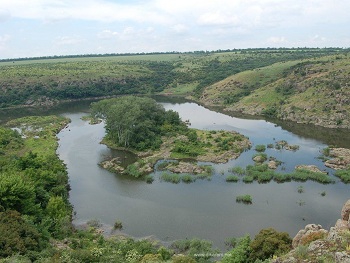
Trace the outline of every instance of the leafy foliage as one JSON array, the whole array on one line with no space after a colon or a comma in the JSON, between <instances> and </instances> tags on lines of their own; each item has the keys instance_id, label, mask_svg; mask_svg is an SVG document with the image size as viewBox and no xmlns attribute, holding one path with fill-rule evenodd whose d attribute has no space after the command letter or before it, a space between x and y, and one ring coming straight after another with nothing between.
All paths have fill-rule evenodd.
<instances>
[{"instance_id":1,"label":"leafy foliage","mask_svg":"<svg viewBox=\"0 0 350 263\"><path fill-rule=\"evenodd\" d=\"M251 252L249 258L251 262L253 262L258 259L263 260L267 259L275 255L279 255L283 254L287 252L291 249L292 240L287 232L279 232L272 228L267 228L269 229L264 229L259 232L255 237L250 244Z\"/></svg>"},{"instance_id":2,"label":"leafy foliage","mask_svg":"<svg viewBox=\"0 0 350 263\"><path fill-rule=\"evenodd\" d=\"M137 150L155 149L159 148L162 141L160 136L168 132L172 132L178 128L183 129L184 125L181 121L177 113L173 111L165 111L165 109L153 99L142 97L134 97L128 96L119 98L104 100L92 104L92 113L95 117L99 117L106 120L107 139L112 141L117 145L121 147L130 147Z\"/></svg>"}]
</instances>

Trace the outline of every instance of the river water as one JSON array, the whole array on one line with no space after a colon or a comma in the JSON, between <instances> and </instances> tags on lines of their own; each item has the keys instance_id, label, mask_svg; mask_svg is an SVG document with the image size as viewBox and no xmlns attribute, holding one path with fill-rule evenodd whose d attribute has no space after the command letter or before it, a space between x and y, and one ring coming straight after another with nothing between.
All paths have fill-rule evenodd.
<instances>
[{"instance_id":1,"label":"river water","mask_svg":"<svg viewBox=\"0 0 350 263\"><path fill-rule=\"evenodd\" d=\"M98 163L112 156L118 156L127 162L129 155L125 152L111 150L100 143L105 133L103 124L91 125L81 119L88 109L87 102L69 104L56 110L40 112L35 114L61 114L71 119L69 126L58 134L59 146L57 153L67 166L71 186L70 199L76 214L74 223L79 224L95 219L107 225L113 225L116 220L123 221L123 232L135 237L153 236L163 241L196 237L213 241L214 245L223 249L225 239L250 234L252 237L264 228L272 227L280 231L287 231L292 237L308 223L321 224L325 229L333 226L338 218L343 204L349 197L349 186L340 182L336 177L336 184L323 185L315 182L291 182L280 184L273 182L262 184L255 182L251 184L239 183L229 183L225 181L229 168L236 166L244 167L249 164L253 164L252 157L255 153L254 146L260 144L268 144L285 139L288 143L299 145L300 149L295 152L285 150L267 149L265 154L275 157L284 163L277 169L287 172L293 170L296 165L305 164L315 164L322 170L326 170L332 174L334 171L326 168L319 158L321 150L330 144L349 148L348 137L340 138L348 131L336 131L312 126L283 123L276 124L263 120L237 118L213 111L191 102L178 103L163 101L159 102L166 108L177 111L183 120L189 120L193 128L216 130L235 130L250 138L253 144L252 149L245 152L237 159L224 164L213 164L215 172L210 180L198 180L190 184L181 183L175 184L159 181L159 172L154 173L155 181L150 185L143 181L111 173L99 167ZM237 195L250 194L254 200L250 206L234 202ZM15 112L5 115L9 118L29 114ZM300 186L304 189L304 193L297 193ZM321 192L325 192L326 196L321 196Z\"/></svg>"}]
</instances>

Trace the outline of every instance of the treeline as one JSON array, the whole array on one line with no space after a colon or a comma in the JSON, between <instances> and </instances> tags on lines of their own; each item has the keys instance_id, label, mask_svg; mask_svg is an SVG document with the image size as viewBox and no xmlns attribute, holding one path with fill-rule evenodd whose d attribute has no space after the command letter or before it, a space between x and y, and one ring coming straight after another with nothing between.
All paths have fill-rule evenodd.
<instances>
[{"instance_id":1,"label":"treeline","mask_svg":"<svg viewBox=\"0 0 350 263\"><path fill-rule=\"evenodd\" d=\"M181 52L177 51L159 52L146 52L124 53L116 53L94 54L67 55L58 55L48 56L32 57L14 58L0 59L0 62L10 62L32 60L56 59L75 58L84 58L101 57L124 56L156 55L177 54L206 54L213 53L236 52L246 53L255 52L292 52L299 51L303 52L314 51L324 51L328 53L340 52L349 51L349 48L327 47L329 48L310 48L306 47L290 48L274 48L268 47L266 48L258 48L236 49L237 48L229 49L222 49L207 51L209 50L204 50Z\"/></svg>"}]
</instances>

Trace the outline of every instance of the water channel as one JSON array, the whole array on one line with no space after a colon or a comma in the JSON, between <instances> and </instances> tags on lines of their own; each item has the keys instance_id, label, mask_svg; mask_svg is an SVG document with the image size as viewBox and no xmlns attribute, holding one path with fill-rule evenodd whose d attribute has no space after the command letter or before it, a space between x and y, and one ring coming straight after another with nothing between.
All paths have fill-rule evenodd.
<instances>
[{"instance_id":1,"label":"water channel","mask_svg":"<svg viewBox=\"0 0 350 263\"><path fill-rule=\"evenodd\" d=\"M91 125L80 119L88 111L88 102L75 103L37 114L61 114L71 119L69 126L58 134L59 142L58 154L67 166L71 185L70 199L76 213L74 224L80 224L95 218L106 225L113 225L116 220L123 221L124 233L136 237L152 236L163 241L196 237L213 241L215 246L223 248L225 240L231 237L238 237L248 233L253 237L262 228L272 227L280 231L287 231L292 237L308 223L321 224L325 229L333 226L339 217L342 205L349 197L349 186L340 182L336 177L336 183L327 185L309 181L304 183L298 182L260 184L256 182L247 185L241 181L237 183L229 183L225 181L229 168L236 166L244 167L249 164L253 164L252 157L255 153L254 146L260 144L269 144L281 140L301 146L298 151L267 149L265 154L275 157L284 163L277 169L286 172L292 171L297 164L313 164L331 173L335 172L325 167L322 161L318 158L323 148L330 144L349 148L348 138L340 138L348 132L325 129L310 126L233 117L213 111L191 102L175 102L163 100L160 102L165 108L177 111L183 120L189 120L193 128L213 130L235 130L250 138L253 144L252 149L245 152L237 159L224 164L213 164L215 172L210 180L197 180L193 183L187 184L183 183L173 184L159 180L159 172L155 171L155 181L151 184L124 176L113 174L99 167L98 163L112 156L119 156L127 162L128 153L109 149L100 143L105 133L103 124ZM250 206L234 202L237 195L250 194L254 200ZM7 117L21 116L29 113L15 113L11 114L7 113ZM302 194L297 191L300 186L305 190ZM320 195L325 192L325 196Z\"/></svg>"}]
</instances>

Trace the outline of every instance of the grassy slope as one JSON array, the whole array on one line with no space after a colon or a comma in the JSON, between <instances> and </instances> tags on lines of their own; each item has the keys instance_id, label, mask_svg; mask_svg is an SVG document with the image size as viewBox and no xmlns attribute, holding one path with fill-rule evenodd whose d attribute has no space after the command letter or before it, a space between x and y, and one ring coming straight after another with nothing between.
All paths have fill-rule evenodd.
<instances>
[{"instance_id":1,"label":"grassy slope","mask_svg":"<svg viewBox=\"0 0 350 263\"><path fill-rule=\"evenodd\" d=\"M294 61L283 63L279 63L266 67L250 71L246 71L232 76L207 88L203 93L201 100L204 104L211 105L224 105L227 111L240 111L249 114L257 115L263 114L266 109L276 108L276 117L289 120L306 123L311 123L327 127L340 127L349 128L350 92L349 84L350 80L350 57L345 55L330 56L315 60ZM226 98L242 91L254 85L254 90L247 96L242 96L237 103L225 104L225 98Z\"/></svg>"}]
</instances>

